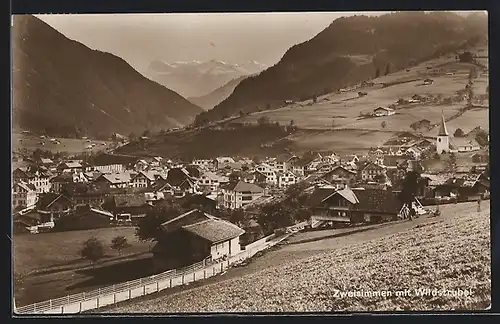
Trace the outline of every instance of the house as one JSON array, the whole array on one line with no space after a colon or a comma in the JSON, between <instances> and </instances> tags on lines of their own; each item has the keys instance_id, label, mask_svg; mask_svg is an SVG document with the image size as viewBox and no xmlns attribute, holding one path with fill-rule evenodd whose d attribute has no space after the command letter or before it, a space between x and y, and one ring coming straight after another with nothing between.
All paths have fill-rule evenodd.
<instances>
[{"instance_id":1,"label":"house","mask_svg":"<svg viewBox=\"0 0 500 324\"><path fill-rule=\"evenodd\" d=\"M104 173L97 177L94 181L96 183L103 183L107 184L111 188L125 188L129 187L131 180L131 173L127 173L123 172L121 173Z\"/></svg>"},{"instance_id":2,"label":"house","mask_svg":"<svg viewBox=\"0 0 500 324\"><path fill-rule=\"evenodd\" d=\"M480 150L481 148L478 142L474 139L469 139L465 137L454 137L451 142L452 148L455 148L458 152L462 153L463 152L471 152Z\"/></svg>"},{"instance_id":3,"label":"house","mask_svg":"<svg viewBox=\"0 0 500 324\"><path fill-rule=\"evenodd\" d=\"M153 207L152 205L148 203L144 194L115 194L111 198L104 202L102 208L110 212L114 215L114 219L118 221L136 221L140 218L144 217Z\"/></svg>"},{"instance_id":4,"label":"house","mask_svg":"<svg viewBox=\"0 0 500 324\"><path fill-rule=\"evenodd\" d=\"M241 181L235 183L229 184L222 190L223 196L223 206L227 208L234 209L238 209L243 207L247 204L251 202L264 195L264 189L254 184L248 183Z\"/></svg>"},{"instance_id":5,"label":"house","mask_svg":"<svg viewBox=\"0 0 500 324\"><path fill-rule=\"evenodd\" d=\"M379 107L374 109L373 114L378 117L386 116L390 116L395 114L395 113L394 109L386 107Z\"/></svg>"},{"instance_id":6,"label":"house","mask_svg":"<svg viewBox=\"0 0 500 324\"><path fill-rule=\"evenodd\" d=\"M256 171L255 176L256 174L256 179L255 181L259 183L265 183L269 185L273 186L278 184L278 177L276 173L274 168L270 165L265 163L260 163L255 169ZM263 179L262 174L265 178L265 182L262 182Z\"/></svg>"},{"instance_id":7,"label":"house","mask_svg":"<svg viewBox=\"0 0 500 324\"><path fill-rule=\"evenodd\" d=\"M217 192L219 188L220 184L220 179L221 177L213 172L209 171L206 171L201 173L199 178L198 181L198 186L201 192Z\"/></svg>"},{"instance_id":8,"label":"house","mask_svg":"<svg viewBox=\"0 0 500 324\"><path fill-rule=\"evenodd\" d=\"M214 160L206 159L194 159L191 164L195 166L199 167L203 169L212 170L214 169Z\"/></svg>"},{"instance_id":9,"label":"house","mask_svg":"<svg viewBox=\"0 0 500 324\"><path fill-rule=\"evenodd\" d=\"M72 211L74 207L74 203L71 199L66 196L62 194L49 193L45 193L40 196L36 206L36 211L40 214L42 223L52 223L56 220L62 217L69 215Z\"/></svg>"},{"instance_id":10,"label":"house","mask_svg":"<svg viewBox=\"0 0 500 324\"><path fill-rule=\"evenodd\" d=\"M409 156L405 155L386 155L383 157L383 161L382 165L387 169L396 169L399 167L410 158Z\"/></svg>"},{"instance_id":11,"label":"house","mask_svg":"<svg viewBox=\"0 0 500 324\"><path fill-rule=\"evenodd\" d=\"M347 188L340 190L324 188L315 190L309 200L312 207L313 216L311 216L311 224L318 222L341 222L354 224L368 222L376 222L396 220L400 214L403 205L392 191L376 189L353 189Z\"/></svg>"},{"instance_id":12,"label":"house","mask_svg":"<svg viewBox=\"0 0 500 324\"><path fill-rule=\"evenodd\" d=\"M28 184L32 184L35 188L38 194L42 193L46 193L50 191L49 177L48 173L38 168L32 167L27 168L18 168L13 171L13 181L17 182L21 181Z\"/></svg>"},{"instance_id":13,"label":"house","mask_svg":"<svg viewBox=\"0 0 500 324\"><path fill-rule=\"evenodd\" d=\"M39 233L39 225L41 225L40 219L40 215L35 212L23 214L19 213L14 214L13 219L13 234L17 235L22 234L34 234Z\"/></svg>"},{"instance_id":14,"label":"house","mask_svg":"<svg viewBox=\"0 0 500 324\"><path fill-rule=\"evenodd\" d=\"M181 198L179 202L181 206L185 207L186 209L192 207L196 206L209 213L214 213L217 208L217 201L211 196L200 194L196 194L192 195L187 195Z\"/></svg>"},{"instance_id":15,"label":"house","mask_svg":"<svg viewBox=\"0 0 500 324\"><path fill-rule=\"evenodd\" d=\"M79 162L70 161L68 162L64 162L59 164L57 167L58 172L63 173L67 173L82 172L84 171L83 168L82 164Z\"/></svg>"},{"instance_id":16,"label":"house","mask_svg":"<svg viewBox=\"0 0 500 324\"><path fill-rule=\"evenodd\" d=\"M113 218L113 214L107 211L97 208L92 207L87 205L88 206L82 206L78 208L72 213L55 221L55 230L63 231L78 230L84 230L109 227Z\"/></svg>"},{"instance_id":17,"label":"house","mask_svg":"<svg viewBox=\"0 0 500 324\"><path fill-rule=\"evenodd\" d=\"M198 183L198 178L201 174L197 168L180 168L176 167L169 170L167 176L166 182L173 188L174 188L176 197L181 197L186 194L199 192Z\"/></svg>"},{"instance_id":18,"label":"house","mask_svg":"<svg viewBox=\"0 0 500 324\"><path fill-rule=\"evenodd\" d=\"M197 209L189 211L161 224L161 231L156 244L152 249L153 255L153 259L156 270L162 270L171 269L203 261L209 262L236 255L241 252L240 237L245 231L237 226L229 222L218 218ZM173 249L172 246L178 247Z\"/></svg>"},{"instance_id":19,"label":"house","mask_svg":"<svg viewBox=\"0 0 500 324\"><path fill-rule=\"evenodd\" d=\"M14 209L26 209L33 208L37 202L38 196L36 189L34 185L20 181L13 184L12 205Z\"/></svg>"},{"instance_id":20,"label":"house","mask_svg":"<svg viewBox=\"0 0 500 324\"><path fill-rule=\"evenodd\" d=\"M429 85L433 84L434 80L433 80L429 78L428 78L424 80L423 84L425 85Z\"/></svg>"},{"instance_id":21,"label":"house","mask_svg":"<svg viewBox=\"0 0 500 324\"><path fill-rule=\"evenodd\" d=\"M93 160L94 169L102 173L121 173L125 171L129 165L134 165L138 160L138 158L133 156L104 153L100 153L102 154L97 155Z\"/></svg>"},{"instance_id":22,"label":"house","mask_svg":"<svg viewBox=\"0 0 500 324\"><path fill-rule=\"evenodd\" d=\"M372 162L370 162L363 168L361 172L361 176L362 180L367 181L372 181L376 180L381 176L385 176L386 172L385 168Z\"/></svg>"},{"instance_id":23,"label":"house","mask_svg":"<svg viewBox=\"0 0 500 324\"><path fill-rule=\"evenodd\" d=\"M150 165L146 160L142 159L140 159L133 165L134 170L138 172L147 170L150 166Z\"/></svg>"},{"instance_id":24,"label":"house","mask_svg":"<svg viewBox=\"0 0 500 324\"><path fill-rule=\"evenodd\" d=\"M61 193L65 185L75 182L73 180L73 175L68 173L62 173L58 175L49 180L51 187L50 191L56 193Z\"/></svg>"},{"instance_id":25,"label":"house","mask_svg":"<svg viewBox=\"0 0 500 324\"><path fill-rule=\"evenodd\" d=\"M277 173L277 184L279 188L286 188L289 186L298 182L298 177L290 171L286 171L282 172Z\"/></svg>"},{"instance_id":26,"label":"house","mask_svg":"<svg viewBox=\"0 0 500 324\"><path fill-rule=\"evenodd\" d=\"M150 171L139 171L139 172L131 177L130 182L130 187L135 188L143 188L150 187L155 181L156 180L155 173Z\"/></svg>"},{"instance_id":27,"label":"house","mask_svg":"<svg viewBox=\"0 0 500 324\"><path fill-rule=\"evenodd\" d=\"M221 170L223 169L230 164L234 164L235 162L233 158L229 157L218 157L213 161L215 170Z\"/></svg>"},{"instance_id":28,"label":"house","mask_svg":"<svg viewBox=\"0 0 500 324\"><path fill-rule=\"evenodd\" d=\"M356 172L349 170L342 166L335 166L334 168L326 173L324 173L321 177L326 180L330 183L336 182L338 180L345 180L341 183L348 184L356 178Z\"/></svg>"}]
</instances>

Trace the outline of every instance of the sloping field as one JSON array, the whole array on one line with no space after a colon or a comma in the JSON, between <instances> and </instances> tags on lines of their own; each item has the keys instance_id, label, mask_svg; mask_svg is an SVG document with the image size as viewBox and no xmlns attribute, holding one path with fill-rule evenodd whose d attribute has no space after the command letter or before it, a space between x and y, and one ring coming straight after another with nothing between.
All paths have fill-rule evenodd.
<instances>
[{"instance_id":1,"label":"sloping field","mask_svg":"<svg viewBox=\"0 0 500 324\"><path fill-rule=\"evenodd\" d=\"M223 281L139 302L130 302L118 307L110 307L106 312L121 313L150 312L154 313L205 312L356 311L483 309L490 305L491 288L489 202L484 202L480 213L473 202L442 207L442 215L436 218L426 217L397 224L393 228L385 227L378 231L372 231L342 238L285 246L283 250L289 250L288 258L280 258L280 264L259 268L263 270ZM417 294L419 289L429 289L429 293L423 296ZM304 252L314 254L313 250L324 250L310 257L305 257ZM298 258L294 258L290 248L300 253ZM286 255L285 251L279 251L281 256Z\"/></svg>"},{"instance_id":2,"label":"sloping field","mask_svg":"<svg viewBox=\"0 0 500 324\"><path fill-rule=\"evenodd\" d=\"M484 131L489 131L489 109L481 108L475 108L477 109L468 110L458 117L447 122L448 131L452 134L457 128L461 128L465 133L467 133L479 125Z\"/></svg>"},{"instance_id":3,"label":"sloping field","mask_svg":"<svg viewBox=\"0 0 500 324\"><path fill-rule=\"evenodd\" d=\"M26 149L29 151L33 151L37 149L45 150L53 152L66 152L69 154L78 154L84 152L91 152L93 153L109 149L113 142L105 141L91 141L97 145L91 149L86 148L91 143L81 139L59 138L54 138L60 141L60 144L51 143L50 138L42 139L36 136L14 133L12 137L12 146L13 150L22 149ZM44 145L39 144L43 141ZM106 145L102 145L102 143L106 143Z\"/></svg>"}]
</instances>

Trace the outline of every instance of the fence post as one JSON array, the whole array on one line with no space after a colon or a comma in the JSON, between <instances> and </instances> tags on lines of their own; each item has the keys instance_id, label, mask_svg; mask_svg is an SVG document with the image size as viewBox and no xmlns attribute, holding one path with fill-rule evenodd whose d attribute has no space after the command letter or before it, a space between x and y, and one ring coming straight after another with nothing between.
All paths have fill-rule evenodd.
<instances>
[{"instance_id":1,"label":"fence post","mask_svg":"<svg viewBox=\"0 0 500 324\"><path fill-rule=\"evenodd\" d=\"M184 282L184 274L182 274L181 279L181 283L183 286Z\"/></svg>"},{"instance_id":2,"label":"fence post","mask_svg":"<svg viewBox=\"0 0 500 324\"><path fill-rule=\"evenodd\" d=\"M156 290L158 293L159 289L159 281L156 281Z\"/></svg>"},{"instance_id":3,"label":"fence post","mask_svg":"<svg viewBox=\"0 0 500 324\"><path fill-rule=\"evenodd\" d=\"M206 279L206 269L204 269L204 279Z\"/></svg>"},{"instance_id":4,"label":"fence post","mask_svg":"<svg viewBox=\"0 0 500 324\"><path fill-rule=\"evenodd\" d=\"M131 299L131 289L129 288L128 290L129 294L128 299Z\"/></svg>"},{"instance_id":5,"label":"fence post","mask_svg":"<svg viewBox=\"0 0 500 324\"><path fill-rule=\"evenodd\" d=\"M143 296L146 295L146 285L143 284Z\"/></svg>"},{"instance_id":6,"label":"fence post","mask_svg":"<svg viewBox=\"0 0 500 324\"><path fill-rule=\"evenodd\" d=\"M213 267L212 268L213 272L212 270L214 276L215 274L215 266Z\"/></svg>"},{"instance_id":7,"label":"fence post","mask_svg":"<svg viewBox=\"0 0 500 324\"><path fill-rule=\"evenodd\" d=\"M170 278L169 281L169 288L172 288L172 278Z\"/></svg>"},{"instance_id":8,"label":"fence post","mask_svg":"<svg viewBox=\"0 0 500 324\"><path fill-rule=\"evenodd\" d=\"M79 302L79 313L83 312L82 311L82 302Z\"/></svg>"},{"instance_id":9,"label":"fence post","mask_svg":"<svg viewBox=\"0 0 500 324\"><path fill-rule=\"evenodd\" d=\"M195 276L196 272L193 272L193 282L196 281L196 277Z\"/></svg>"},{"instance_id":10,"label":"fence post","mask_svg":"<svg viewBox=\"0 0 500 324\"><path fill-rule=\"evenodd\" d=\"M221 262L221 272L223 272L223 262Z\"/></svg>"},{"instance_id":11,"label":"fence post","mask_svg":"<svg viewBox=\"0 0 500 324\"><path fill-rule=\"evenodd\" d=\"M52 299L49 299L49 309L52 309Z\"/></svg>"}]
</instances>

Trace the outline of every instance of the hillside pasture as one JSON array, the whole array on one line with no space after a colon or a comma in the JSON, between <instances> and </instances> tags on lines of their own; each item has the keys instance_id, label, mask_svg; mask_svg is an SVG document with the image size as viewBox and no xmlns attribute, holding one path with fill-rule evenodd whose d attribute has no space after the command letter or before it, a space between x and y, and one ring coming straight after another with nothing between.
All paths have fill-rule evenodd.
<instances>
[{"instance_id":1,"label":"hillside pasture","mask_svg":"<svg viewBox=\"0 0 500 324\"><path fill-rule=\"evenodd\" d=\"M120 227L116 228L105 228L89 230L33 234L17 235L13 236L13 249L14 275L27 273L36 269L44 269L54 267L70 265L81 263L88 264L88 261L82 260L79 253L85 241L90 237L94 237L103 242L106 256L116 256L118 253L110 248L111 240L117 236L125 236L131 246L124 250L122 254L139 253L149 251L149 244L138 240L135 235L135 228L131 227Z\"/></svg>"},{"instance_id":2,"label":"hillside pasture","mask_svg":"<svg viewBox=\"0 0 500 324\"><path fill-rule=\"evenodd\" d=\"M83 152L91 152L93 153L109 149L113 144L113 142L92 140L91 142L81 139L66 138L49 137L45 138L41 138L38 136L19 133L13 133L12 138L12 146L13 150L24 149L31 151L38 149L50 151L54 153L59 152L66 152L69 154L79 154ZM50 141L51 138L57 139L61 144L55 144ZM97 144L92 149L88 149L85 147L93 143ZM107 145L102 145L103 142ZM42 141L44 145L40 144Z\"/></svg>"},{"instance_id":3,"label":"hillside pasture","mask_svg":"<svg viewBox=\"0 0 500 324\"><path fill-rule=\"evenodd\" d=\"M333 150L338 154L344 155L349 154L365 154L370 147L374 147L381 145L395 134L391 132L377 132L357 130L335 130L331 131L306 133L302 133L289 138L293 141L291 149L295 152L304 152L310 150L326 151Z\"/></svg>"},{"instance_id":4,"label":"hillside pasture","mask_svg":"<svg viewBox=\"0 0 500 324\"><path fill-rule=\"evenodd\" d=\"M122 303L96 312L126 313L215 312L236 312L365 311L482 310L491 304L491 280L490 219L489 201L484 201L481 212L477 212L475 203L469 203L441 206L441 217L426 216L374 230L346 236L299 244L287 245L275 251L271 251L242 268L231 269L223 276L212 278L204 285L184 288L171 294L168 290L157 295ZM419 296L414 290L423 288L443 290L472 289L471 296L444 295L436 296ZM339 292L368 291L373 292L382 290L392 292L387 296L337 297ZM412 293L405 296L396 295L395 291L409 289Z\"/></svg>"},{"instance_id":5,"label":"hillside pasture","mask_svg":"<svg viewBox=\"0 0 500 324\"><path fill-rule=\"evenodd\" d=\"M466 134L479 125L484 131L489 131L489 109L483 108L474 108L476 109L467 110L460 116L447 122L446 124L449 131L452 135L457 128L461 128Z\"/></svg>"}]
</instances>

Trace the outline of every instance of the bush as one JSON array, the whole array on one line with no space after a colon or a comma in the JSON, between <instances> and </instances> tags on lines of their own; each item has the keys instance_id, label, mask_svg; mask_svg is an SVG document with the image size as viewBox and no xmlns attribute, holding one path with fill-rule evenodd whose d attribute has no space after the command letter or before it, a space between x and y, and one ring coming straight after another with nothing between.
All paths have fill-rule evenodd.
<instances>
[{"instance_id":1,"label":"bush","mask_svg":"<svg viewBox=\"0 0 500 324\"><path fill-rule=\"evenodd\" d=\"M80 251L80 255L85 259L90 260L93 264L104 257L104 247L101 241L100 241L94 237L90 237L87 241L84 242L82 250Z\"/></svg>"},{"instance_id":2,"label":"bush","mask_svg":"<svg viewBox=\"0 0 500 324\"><path fill-rule=\"evenodd\" d=\"M126 247L130 246L128 243L127 238L123 236L117 236L113 238L111 242L111 248L115 250L117 250L119 255L121 254L121 250L125 249Z\"/></svg>"}]
</instances>

